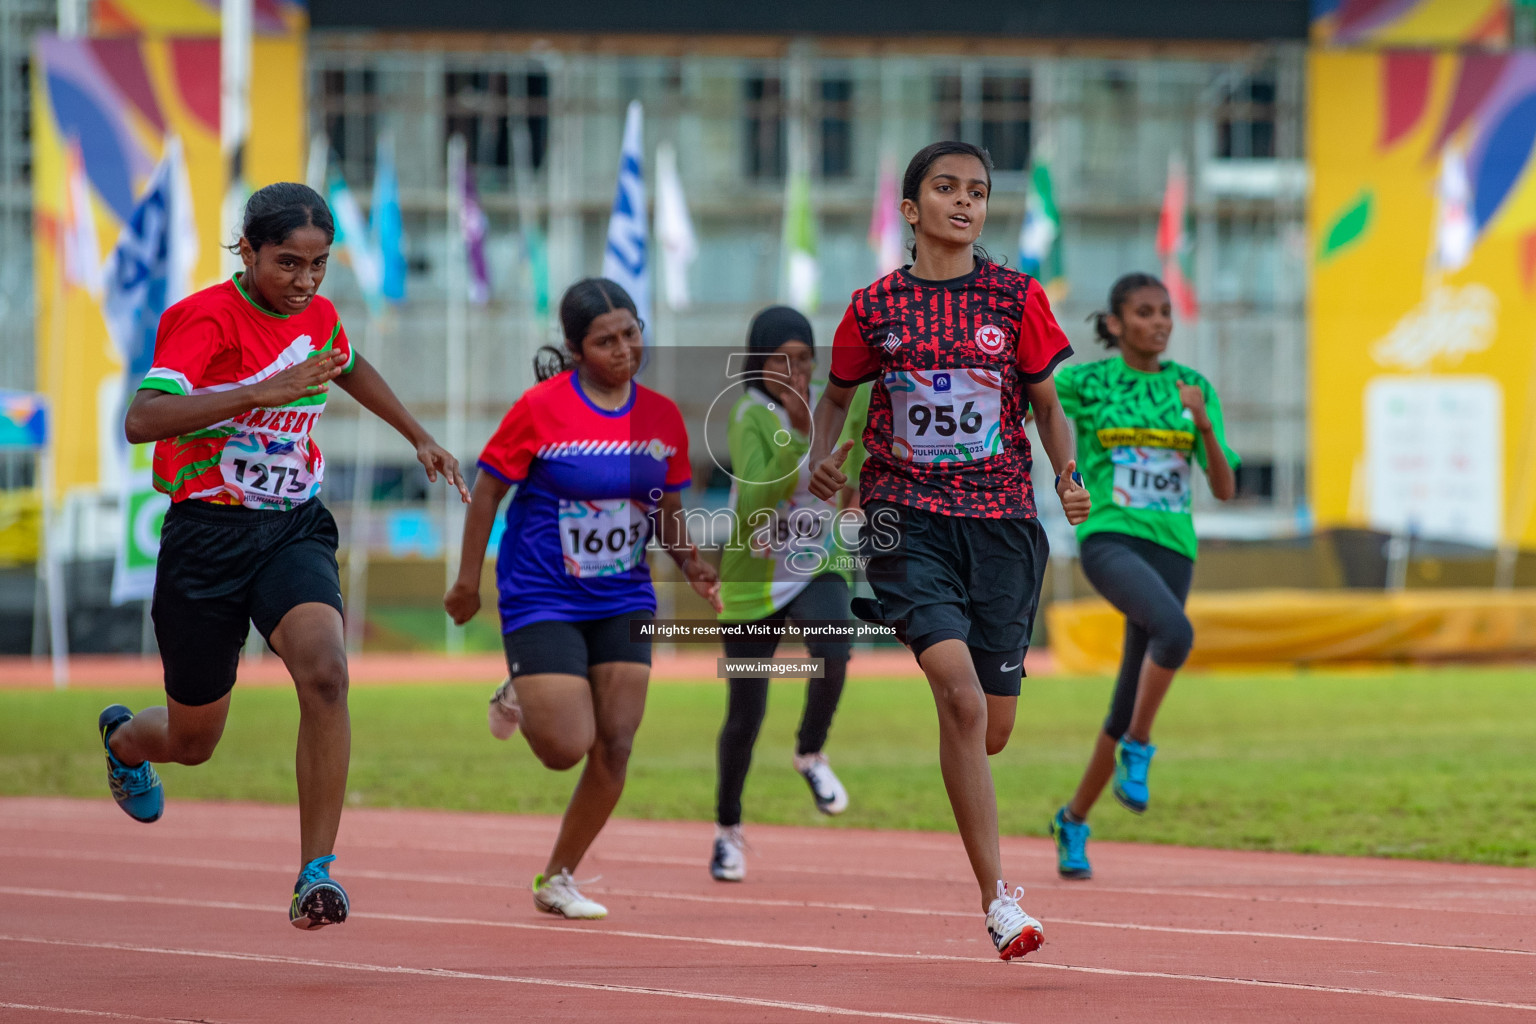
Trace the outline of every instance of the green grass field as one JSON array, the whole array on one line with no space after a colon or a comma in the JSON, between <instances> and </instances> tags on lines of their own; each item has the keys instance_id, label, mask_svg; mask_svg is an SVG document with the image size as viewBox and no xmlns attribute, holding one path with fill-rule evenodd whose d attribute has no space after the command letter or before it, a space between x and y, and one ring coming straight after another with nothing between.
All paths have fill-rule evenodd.
<instances>
[{"instance_id":1,"label":"green grass field","mask_svg":"<svg viewBox=\"0 0 1536 1024\"><path fill-rule=\"evenodd\" d=\"M1177 681L1159 724L1151 811L1132 817L1106 796L1092 817L1095 838L1233 848L1401 857L1536 866L1536 677L1526 670L1451 668L1268 675L1188 675ZM560 813L576 776L543 770L519 738L499 744L485 730L486 686L421 685L353 690L354 747L349 800L355 806L408 806L518 813ZM937 767L935 714L925 684L910 680L850 682L827 750L851 794L851 809L835 821L816 815L804 784L788 765L804 684L776 683L745 798L746 822L948 831L954 828ZM1108 680L1027 679L1013 741L993 762L1004 833L1043 835L1048 817L1071 793L1108 699ZM108 799L94 726L97 710L114 699L138 708L159 698L152 690L0 693L0 795L64 795ZM653 686L619 814L632 817L707 820L712 816L715 737L725 701L722 683L672 683ZM195 768L162 767L169 799L293 801L293 745L298 713L291 691L238 689L228 731L212 762Z\"/></svg>"}]
</instances>

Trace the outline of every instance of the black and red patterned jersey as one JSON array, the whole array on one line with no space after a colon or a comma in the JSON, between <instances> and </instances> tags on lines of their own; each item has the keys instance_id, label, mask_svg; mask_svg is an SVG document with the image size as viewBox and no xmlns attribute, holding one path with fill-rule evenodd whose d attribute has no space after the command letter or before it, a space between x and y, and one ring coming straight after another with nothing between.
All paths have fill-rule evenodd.
<instances>
[{"instance_id":1,"label":"black and red patterned jersey","mask_svg":"<svg viewBox=\"0 0 1536 1024\"><path fill-rule=\"evenodd\" d=\"M830 380L845 387L874 380L864 441L869 454L859 477L862 501L884 500L947 515L990 518L1033 518L1036 514L1030 478L1031 452L1023 424L1027 406L1026 384L1044 381L1072 351L1038 282L1022 273L979 259L970 275L942 282L915 278L906 267L855 293L834 338Z\"/></svg>"}]
</instances>

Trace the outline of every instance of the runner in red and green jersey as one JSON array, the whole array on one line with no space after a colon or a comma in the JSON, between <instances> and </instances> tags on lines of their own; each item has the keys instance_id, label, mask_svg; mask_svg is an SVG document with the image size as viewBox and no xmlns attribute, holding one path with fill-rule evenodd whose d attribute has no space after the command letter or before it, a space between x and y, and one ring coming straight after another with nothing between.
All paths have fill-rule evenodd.
<instances>
[{"instance_id":1,"label":"runner in red and green jersey","mask_svg":"<svg viewBox=\"0 0 1536 1024\"><path fill-rule=\"evenodd\" d=\"M133 714L124 705L109 705L98 718L113 796L130 816L150 823L163 813L163 790L152 763L198 764L210 758L224 730L240 650L253 623L284 663L295 682L300 706L297 760L301 868L290 903L290 922L303 930L342 922L349 912L346 892L328 876L349 770L350 734L335 521L317 498L324 462L311 436L332 380L408 439L432 481L441 475L469 500L454 457L441 448L401 404L377 370L351 350L332 304L319 296L335 228L325 201L307 186L280 182L249 197L238 247L245 271L170 307L159 324L154 362L127 412L125 430L130 443L156 442L155 483L173 499L162 530L152 613L165 672L166 704Z\"/></svg>"},{"instance_id":2,"label":"runner in red and green jersey","mask_svg":"<svg viewBox=\"0 0 1536 1024\"><path fill-rule=\"evenodd\" d=\"M814 415L812 494L828 499L848 482L841 468L852 442L831 453L857 383L873 381L860 484L870 556L867 577L879 603L878 617L896 623L931 685L940 723L940 763L948 795L982 898L986 927L999 955L1006 960L1038 949L1044 933L1003 881L994 789L987 756L1004 748L1012 729L1023 663L1049 548L1036 517L1023 419L1030 406L1057 476L1057 493L1072 523L1087 515L1090 499L1073 472L1070 431L1050 382L1052 368L1072 352L1037 281L994 264L974 247L984 225L991 186L990 160L983 149L948 141L927 147L914 157L904 175L901 210L914 232L914 262L855 294L834 340L830 381Z\"/></svg>"}]
</instances>

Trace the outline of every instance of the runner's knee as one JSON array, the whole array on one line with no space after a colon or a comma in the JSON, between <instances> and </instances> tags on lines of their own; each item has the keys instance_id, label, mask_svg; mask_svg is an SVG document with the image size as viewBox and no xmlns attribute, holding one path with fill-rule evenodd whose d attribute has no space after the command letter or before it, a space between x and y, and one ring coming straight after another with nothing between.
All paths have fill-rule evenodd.
<instances>
[{"instance_id":1,"label":"runner's knee","mask_svg":"<svg viewBox=\"0 0 1536 1024\"><path fill-rule=\"evenodd\" d=\"M330 707L346 704L349 686L347 667L344 655L324 655L305 665L295 673L295 681L302 704Z\"/></svg>"},{"instance_id":2,"label":"runner's knee","mask_svg":"<svg viewBox=\"0 0 1536 1024\"><path fill-rule=\"evenodd\" d=\"M1193 646L1194 632L1188 617L1180 611L1177 616L1171 615L1152 632L1148 644L1148 653L1154 663L1165 669L1176 669L1181 667L1187 659Z\"/></svg>"}]
</instances>

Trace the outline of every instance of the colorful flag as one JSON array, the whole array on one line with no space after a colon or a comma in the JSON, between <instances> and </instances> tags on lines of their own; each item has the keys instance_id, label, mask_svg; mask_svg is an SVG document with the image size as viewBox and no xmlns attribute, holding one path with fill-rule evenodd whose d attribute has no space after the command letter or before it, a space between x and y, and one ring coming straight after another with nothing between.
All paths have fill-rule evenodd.
<instances>
[{"instance_id":1,"label":"colorful flag","mask_svg":"<svg viewBox=\"0 0 1536 1024\"><path fill-rule=\"evenodd\" d=\"M375 251L369 244L368 227L354 196L338 168L332 167L328 173L327 196L335 224L334 245L344 261L351 267L358 287L371 314L376 315L381 311L383 303L381 271Z\"/></svg>"},{"instance_id":2,"label":"colorful flag","mask_svg":"<svg viewBox=\"0 0 1536 1024\"><path fill-rule=\"evenodd\" d=\"M476 186L474 170L465 160L458 160L453 170L459 177L457 184L460 191L460 227L465 246L467 275L467 288L469 300L476 305L486 305L490 296L490 282L484 244L488 233L488 220L480 203Z\"/></svg>"},{"instance_id":3,"label":"colorful flag","mask_svg":"<svg viewBox=\"0 0 1536 1024\"><path fill-rule=\"evenodd\" d=\"M383 298L392 303L404 301L406 294L407 261L404 250L403 219L400 207L393 136L385 132L379 137L370 214L369 242L377 257L380 269L380 290Z\"/></svg>"},{"instance_id":4,"label":"colorful flag","mask_svg":"<svg viewBox=\"0 0 1536 1024\"><path fill-rule=\"evenodd\" d=\"M811 202L809 174L803 168L788 177L783 234L784 261L781 280L781 300L807 314L816 310L819 297L819 272L816 253L816 224Z\"/></svg>"},{"instance_id":5,"label":"colorful flag","mask_svg":"<svg viewBox=\"0 0 1536 1024\"><path fill-rule=\"evenodd\" d=\"M655 231L664 269L665 296L668 308L675 311L689 308L691 301L687 271L697 256L697 242L677 166L676 150L669 142L657 146L657 188L655 218Z\"/></svg>"},{"instance_id":6,"label":"colorful flag","mask_svg":"<svg viewBox=\"0 0 1536 1024\"><path fill-rule=\"evenodd\" d=\"M642 323L650 319L650 288L643 160L642 107L638 99L630 102L627 110L615 196L609 223L601 275L623 286L634 301Z\"/></svg>"},{"instance_id":7,"label":"colorful flag","mask_svg":"<svg viewBox=\"0 0 1536 1024\"><path fill-rule=\"evenodd\" d=\"M71 139L65 151L66 169L65 193L62 222L64 280L68 284L84 288L93 298L100 299L103 287L103 269L89 185L78 140Z\"/></svg>"},{"instance_id":8,"label":"colorful flag","mask_svg":"<svg viewBox=\"0 0 1536 1024\"><path fill-rule=\"evenodd\" d=\"M1476 230L1471 213L1472 196L1464 152L1457 146L1451 143L1442 150L1440 173L1436 188L1437 208L1433 261L1436 268L1447 273L1459 270L1469 262L1476 242Z\"/></svg>"},{"instance_id":9,"label":"colorful flag","mask_svg":"<svg viewBox=\"0 0 1536 1024\"><path fill-rule=\"evenodd\" d=\"M106 262L103 309L109 332L125 365L124 406L152 364L159 318L170 305L189 294L198 245L191 189L179 139L167 137L163 154ZM148 598L153 592L160 527L170 499L154 490L151 471L151 445L124 446L120 498L124 524L119 532L111 594L113 604Z\"/></svg>"},{"instance_id":10,"label":"colorful flag","mask_svg":"<svg viewBox=\"0 0 1536 1024\"><path fill-rule=\"evenodd\" d=\"M902 220L899 213L900 197L894 162L888 156L881 161L867 241L876 258L876 273L882 276L906 264L902 243Z\"/></svg>"},{"instance_id":11,"label":"colorful flag","mask_svg":"<svg viewBox=\"0 0 1536 1024\"><path fill-rule=\"evenodd\" d=\"M1060 217L1054 198L1054 191L1048 164L1039 160L1032 166L1026 203L1026 209L1019 236L1020 270L1040 280L1053 300L1059 300L1066 292Z\"/></svg>"},{"instance_id":12,"label":"colorful flag","mask_svg":"<svg viewBox=\"0 0 1536 1024\"><path fill-rule=\"evenodd\" d=\"M1156 251L1162 266L1162 276L1176 311L1181 318L1192 321L1198 314L1198 301L1187 271L1191 246L1187 223L1188 179L1183 161L1176 154L1170 157L1167 182L1161 210L1156 242Z\"/></svg>"},{"instance_id":13,"label":"colorful flag","mask_svg":"<svg viewBox=\"0 0 1536 1024\"><path fill-rule=\"evenodd\" d=\"M524 233L523 246L528 276L528 285L536 315L541 319L548 316L550 309L550 293L547 243L544 234L537 223L530 223Z\"/></svg>"}]
</instances>

